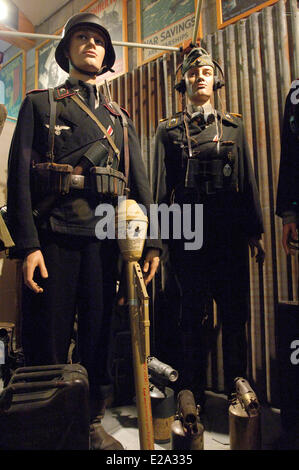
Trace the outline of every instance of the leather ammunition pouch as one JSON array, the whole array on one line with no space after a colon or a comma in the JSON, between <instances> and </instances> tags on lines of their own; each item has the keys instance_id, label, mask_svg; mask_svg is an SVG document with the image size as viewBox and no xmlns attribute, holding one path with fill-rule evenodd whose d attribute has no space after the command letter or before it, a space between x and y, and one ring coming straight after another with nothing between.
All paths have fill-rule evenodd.
<instances>
[{"instance_id":1,"label":"leather ammunition pouch","mask_svg":"<svg viewBox=\"0 0 299 470\"><path fill-rule=\"evenodd\" d=\"M36 194L43 196L50 194L68 194L70 189L71 175L73 171L73 166L66 164L60 164L54 163L54 144L55 134L56 112L56 102L54 99L54 91L52 87L49 90L50 116L48 142L48 151L46 155L46 162L41 162L37 163L33 162L31 170L33 187Z\"/></svg>"},{"instance_id":2,"label":"leather ammunition pouch","mask_svg":"<svg viewBox=\"0 0 299 470\"><path fill-rule=\"evenodd\" d=\"M63 195L68 194L70 190L71 181L71 177L73 170L73 166L66 164L58 164L51 162L47 162L43 163L33 163L32 168L32 173L34 190L36 194L45 195L50 193L55 194L59 194Z\"/></svg>"},{"instance_id":3,"label":"leather ammunition pouch","mask_svg":"<svg viewBox=\"0 0 299 470\"><path fill-rule=\"evenodd\" d=\"M90 170L90 175L91 191L105 196L109 196L113 197L118 196L122 196L125 194L126 184L126 179L125 175L121 172L110 167L92 167Z\"/></svg>"}]
</instances>

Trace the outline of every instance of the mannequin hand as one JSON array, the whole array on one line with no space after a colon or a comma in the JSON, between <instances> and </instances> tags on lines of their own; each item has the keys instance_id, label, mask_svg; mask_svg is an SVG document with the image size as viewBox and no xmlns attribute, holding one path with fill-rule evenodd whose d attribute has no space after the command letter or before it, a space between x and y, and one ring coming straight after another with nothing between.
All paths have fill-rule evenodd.
<instances>
[{"instance_id":1,"label":"mannequin hand","mask_svg":"<svg viewBox=\"0 0 299 470\"><path fill-rule=\"evenodd\" d=\"M33 278L35 270L38 266L41 275L44 279L48 277L48 273L45 265L44 258L40 250L36 250L28 255L24 260L23 265L23 276L25 285L36 293L42 293L43 289L35 282Z\"/></svg>"},{"instance_id":2,"label":"mannequin hand","mask_svg":"<svg viewBox=\"0 0 299 470\"><path fill-rule=\"evenodd\" d=\"M252 259L255 255L255 251L257 248L256 261L257 263L263 264L264 262L265 257L265 253L261 240L259 240L256 238L253 237L248 240L249 248L250 246L251 255Z\"/></svg>"},{"instance_id":3,"label":"mannequin hand","mask_svg":"<svg viewBox=\"0 0 299 470\"><path fill-rule=\"evenodd\" d=\"M283 230L282 243L284 250L287 255L292 254L290 255L294 255L295 253L288 245L288 241L289 237L291 237L296 240L298 239L298 235L296 225L297 224L293 222L283 225Z\"/></svg>"},{"instance_id":4,"label":"mannequin hand","mask_svg":"<svg viewBox=\"0 0 299 470\"><path fill-rule=\"evenodd\" d=\"M159 265L160 258L159 257L159 250L155 249L149 249L146 254L143 266L143 270L144 276L145 285L149 284L151 280L152 280L156 272Z\"/></svg>"}]
</instances>

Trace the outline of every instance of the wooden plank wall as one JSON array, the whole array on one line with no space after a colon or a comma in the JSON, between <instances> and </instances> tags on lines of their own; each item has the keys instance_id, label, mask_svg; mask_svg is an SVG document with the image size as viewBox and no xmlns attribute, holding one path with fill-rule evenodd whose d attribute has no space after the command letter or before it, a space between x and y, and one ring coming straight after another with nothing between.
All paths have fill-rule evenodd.
<instances>
[{"instance_id":1,"label":"wooden plank wall","mask_svg":"<svg viewBox=\"0 0 299 470\"><path fill-rule=\"evenodd\" d=\"M280 138L284 105L292 80L299 78L299 24L296 0L281 0L273 6L252 15L248 18L204 38L201 43L223 67L226 79L226 85L215 98L216 107L221 107L225 110L242 114L249 144L252 150L251 156L259 188L265 224L264 244L266 251L266 261L262 269L252 260L250 264L251 286L251 319L248 325L249 355L249 373L260 399L274 405L279 405L279 396L277 354L277 334L276 330L278 302L284 300L298 302L298 263L296 258L286 259L281 246L281 220L275 216L275 205L280 155ZM182 109L181 97L173 89L176 79L176 70L181 58L181 53L166 54L152 62L144 65L111 82L112 97L128 110L135 124L140 140L144 159L149 175L153 156L155 132L160 119L169 116ZM216 346L211 353L209 372L209 385L215 389L223 391L223 379L221 349L221 330L217 323L214 329L217 335Z\"/></svg>"}]
</instances>

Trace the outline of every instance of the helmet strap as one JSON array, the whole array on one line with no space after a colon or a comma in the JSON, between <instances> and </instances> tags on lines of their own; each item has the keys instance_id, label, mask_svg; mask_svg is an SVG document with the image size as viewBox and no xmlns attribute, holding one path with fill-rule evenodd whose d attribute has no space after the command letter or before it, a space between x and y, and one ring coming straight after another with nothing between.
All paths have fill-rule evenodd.
<instances>
[{"instance_id":1,"label":"helmet strap","mask_svg":"<svg viewBox=\"0 0 299 470\"><path fill-rule=\"evenodd\" d=\"M90 72L82 69L78 67L72 62L70 58L69 57L69 61L74 69L75 69L79 72L85 75L92 77L96 77L100 75L106 71L107 67L106 65L102 66L98 71L94 72Z\"/></svg>"}]
</instances>

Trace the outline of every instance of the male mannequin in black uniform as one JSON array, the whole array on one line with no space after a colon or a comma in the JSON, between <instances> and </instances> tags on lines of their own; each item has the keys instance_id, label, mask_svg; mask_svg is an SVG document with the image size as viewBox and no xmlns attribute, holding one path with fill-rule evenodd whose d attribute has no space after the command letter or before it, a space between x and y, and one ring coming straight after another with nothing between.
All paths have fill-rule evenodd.
<instances>
[{"instance_id":1,"label":"male mannequin in black uniform","mask_svg":"<svg viewBox=\"0 0 299 470\"><path fill-rule=\"evenodd\" d=\"M182 81L175 87L182 93L187 93L188 103L184 111L160 123L157 131L152 180L155 202L177 203L184 212L184 204L190 204L195 219L195 204L203 204L203 246L199 249L185 249L185 239L170 239L168 243L171 262L180 286L181 312L177 335L181 340L178 389L189 388L193 393L197 402L203 406L205 398L204 393L206 371L206 360L204 323L206 299L213 297L217 303L222 322L223 355L225 384L228 397L234 391L234 377L246 376L247 354L245 327L247 318L249 281L248 266L248 243L253 257L257 249L256 261L263 261L264 253L260 240L263 229L262 216L257 189L241 119L231 114L215 110L210 101L213 92L222 85L215 76L217 69L214 61L203 49L194 48L185 56L182 66Z\"/></svg>"},{"instance_id":2,"label":"male mannequin in black uniform","mask_svg":"<svg viewBox=\"0 0 299 470\"><path fill-rule=\"evenodd\" d=\"M80 13L70 18L66 24L62 38L56 50L56 60L62 69L69 73L69 80L54 90L54 100L57 106L54 145L54 161L58 164L67 164L73 166L72 183L83 182L83 189L75 189L72 185L68 194L58 196L38 220L34 219L32 211L38 207L43 197L34 191L31 180L32 164L46 161L50 121L49 94L47 90L39 90L29 93L22 104L10 151L8 181L8 214L18 256L24 258L23 269L24 281L22 315L22 339L26 365L66 363L74 323L75 309L78 314L78 346L81 363L88 371L90 391L91 417L91 449L119 450L123 446L105 432L100 423L107 399L111 393L111 379L108 365L111 327L111 308L115 297L116 265L119 252L115 240L99 240L95 235L95 227L100 218L94 215L99 202L99 196L90 190L90 168L103 165L97 152L88 152L94 142L98 142L106 160L110 149L109 140L90 116L75 103L71 97L76 95L88 106L100 121L120 151L120 162L118 170L124 172L124 134L119 113L109 105L98 91L96 84L97 76L112 68L115 60L115 54L108 31L100 25L98 16L88 13ZM128 145L130 156L130 196L147 207L153 202L133 123L127 115L128 127ZM151 280L158 266L161 243L157 240L146 240L144 266L146 284ZM113 153L113 163L116 157Z\"/></svg>"},{"instance_id":3,"label":"male mannequin in black uniform","mask_svg":"<svg viewBox=\"0 0 299 470\"><path fill-rule=\"evenodd\" d=\"M281 146L281 154L279 178L277 193L277 201L276 214L282 218L283 226L283 232L282 243L284 250L287 255L296 253L289 247L289 241L290 237L294 240L298 240L297 228L299 223L299 130L299 102L298 98L299 92L299 80L294 81L286 99L283 122Z\"/></svg>"}]
</instances>

